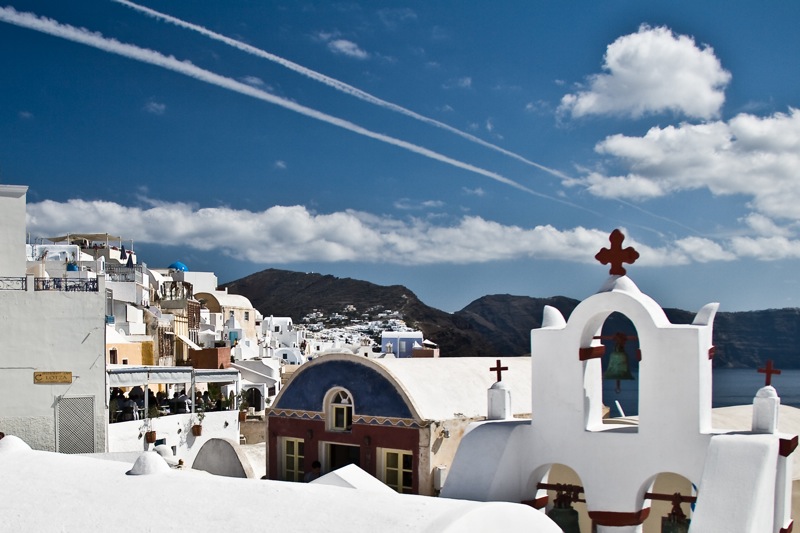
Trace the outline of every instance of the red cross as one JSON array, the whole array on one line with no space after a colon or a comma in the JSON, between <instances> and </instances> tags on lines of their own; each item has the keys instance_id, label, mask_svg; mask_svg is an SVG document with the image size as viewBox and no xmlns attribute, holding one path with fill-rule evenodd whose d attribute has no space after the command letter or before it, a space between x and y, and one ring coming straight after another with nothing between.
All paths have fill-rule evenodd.
<instances>
[{"instance_id":1,"label":"red cross","mask_svg":"<svg viewBox=\"0 0 800 533\"><path fill-rule=\"evenodd\" d=\"M772 360L767 360L765 368L759 368L757 371L760 373L766 374L766 381L765 385L770 387L772 375L777 375L781 374L781 370L774 368Z\"/></svg>"},{"instance_id":2,"label":"red cross","mask_svg":"<svg viewBox=\"0 0 800 533\"><path fill-rule=\"evenodd\" d=\"M508 370L508 367L504 366L500 366L501 364L501 360L497 358L496 362L496 366L488 370L492 371L496 371L497 373L497 380L498 382L502 380L502 371L504 370Z\"/></svg>"},{"instance_id":3,"label":"red cross","mask_svg":"<svg viewBox=\"0 0 800 533\"><path fill-rule=\"evenodd\" d=\"M603 265L611 263L611 267L609 273L612 275L625 275L626 271L622 264L625 263L633 264L640 255L633 247L622 248L622 242L625 237L619 229L615 229L610 235L609 240L611 244L611 248L603 248L596 254L595 258Z\"/></svg>"}]
</instances>

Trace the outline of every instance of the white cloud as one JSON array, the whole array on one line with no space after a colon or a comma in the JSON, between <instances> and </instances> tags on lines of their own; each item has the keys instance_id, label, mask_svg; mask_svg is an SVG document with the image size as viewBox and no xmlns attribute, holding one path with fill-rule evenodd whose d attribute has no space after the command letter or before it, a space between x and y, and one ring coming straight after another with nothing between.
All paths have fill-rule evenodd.
<instances>
[{"instance_id":1,"label":"white cloud","mask_svg":"<svg viewBox=\"0 0 800 533\"><path fill-rule=\"evenodd\" d=\"M607 164L622 168L622 172L615 175L595 171L576 179L563 181L566 186L580 185L596 196L636 199L658 197L682 191L705 188L715 195L744 195L750 199L748 206L757 213L771 219L800 220L800 189L797 185L800 174L800 110L790 109L789 113L778 113L764 118L742 113L727 122L719 121L698 125L685 124L651 129L642 137L612 135L595 146L597 152L610 158Z\"/></svg>"},{"instance_id":2,"label":"white cloud","mask_svg":"<svg viewBox=\"0 0 800 533\"><path fill-rule=\"evenodd\" d=\"M166 104L160 103L154 101L150 101L145 104L144 109L146 112L157 115L163 115L166 110Z\"/></svg>"},{"instance_id":3,"label":"white cloud","mask_svg":"<svg viewBox=\"0 0 800 533\"><path fill-rule=\"evenodd\" d=\"M642 25L636 33L620 37L607 47L603 67L605 72L588 77L588 89L563 96L559 111L577 117L595 114L625 115L635 117L667 111L684 114L689 117L707 119L717 117L725 99L724 89L731 79L730 73L724 70L711 47L697 45L692 37L674 34L669 28Z\"/></svg>"},{"instance_id":4,"label":"white cloud","mask_svg":"<svg viewBox=\"0 0 800 533\"><path fill-rule=\"evenodd\" d=\"M468 76L450 80L441 86L445 89L451 89L455 88L464 89L468 89L472 87L472 78Z\"/></svg>"},{"instance_id":5,"label":"white cloud","mask_svg":"<svg viewBox=\"0 0 800 533\"><path fill-rule=\"evenodd\" d=\"M244 76L241 80L242 82L255 87L262 87L265 85L264 81L260 78L256 76L248 75L250 76Z\"/></svg>"},{"instance_id":6,"label":"white cloud","mask_svg":"<svg viewBox=\"0 0 800 533\"><path fill-rule=\"evenodd\" d=\"M361 60L369 59L369 54L358 46L356 43L345 39L336 39L328 42L328 47L333 53Z\"/></svg>"},{"instance_id":7,"label":"white cloud","mask_svg":"<svg viewBox=\"0 0 800 533\"><path fill-rule=\"evenodd\" d=\"M34 117L32 113L27 111L20 111L18 114L19 118L26 120L34 119L32 118Z\"/></svg>"},{"instance_id":8,"label":"white cloud","mask_svg":"<svg viewBox=\"0 0 800 533\"><path fill-rule=\"evenodd\" d=\"M437 208L444 206L444 202L437 200L414 201L408 198L402 198L395 201L393 205L396 209L405 210L417 210Z\"/></svg>"},{"instance_id":9,"label":"white cloud","mask_svg":"<svg viewBox=\"0 0 800 533\"><path fill-rule=\"evenodd\" d=\"M709 239L697 237L689 237L676 241L675 246L695 261L701 263L716 261L730 261L736 259L736 255L726 250L719 244Z\"/></svg>"},{"instance_id":10,"label":"white cloud","mask_svg":"<svg viewBox=\"0 0 800 533\"><path fill-rule=\"evenodd\" d=\"M745 257L763 260L796 259L800 258L800 241L787 238L783 236L774 236L770 237L734 237L731 242L731 249L740 257Z\"/></svg>"},{"instance_id":11,"label":"white cloud","mask_svg":"<svg viewBox=\"0 0 800 533\"><path fill-rule=\"evenodd\" d=\"M202 208L195 205L151 200L142 203L146 207L129 207L106 201L71 200L67 202L44 201L27 205L28 229L34 236L97 231L99 227L111 233L121 234L137 242L189 246L201 251L213 251L258 264L283 264L301 261L335 262L340 261L361 261L407 265L430 264L466 264L527 258L592 263L596 250L609 246L608 231L579 227L561 230L548 225L527 228L505 225L476 216L464 216L452 223L435 222L438 217L399 219L352 210L325 214L314 213L302 206L276 206L256 212L225 207ZM763 238L735 238L727 242L690 237L658 247L650 247L631 238L625 240L625 246L634 246L641 255L636 266L657 267L695 262L726 261L739 257L774 259L800 256L800 241L783 237ZM242 242L249 242L247 247L238 246Z\"/></svg>"},{"instance_id":12,"label":"white cloud","mask_svg":"<svg viewBox=\"0 0 800 533\"><path fill-rule=\"evenodd\" d=\"M488 118L485 122L485 127L488 132L493 132L494 130L494 126L493 122L491 118Z\"/></svg>"},{"instance_id":13,"label":"white cloud","mask_svg":"<svg viewBox=\"0 0 800 533\"><path fill-rule=\"evenodd\" d=\"M395 30L400 25L410 21L414 21L418 18L416 12L409 8L385 8L378 10L377 14L381 21L388 29Z\"/></svg>"},{"instance_id":14,"label":"white cloud","mask_svg":"<svg viewBox=\"0 0 800 533\"><path fill-rule=\"evenodd\" d=\"M276 160L273 166L277 169L282 170L286 170L287 166L286 162L282 160Z\"/></svg>"},{"instance_id":15,"label":"white cloud","mask_svg":"<svg viewBox=\"0 0 800 533\"><path fill-rule=\"evenodd\" d=\"M788 237L792 235L792 231L788 228L778 226L774 221L763 215L756 213L750 213L741 220L759 236L775 236Z\"/></svg>"},{"instance_id":16,"label":"white cloud","mask_svg":"<svg viewBox=\"0 0 800 533\"><path fill-rule=\"evenodd\" d=\"M465 187L462 188L462 189L464 193L468 195L481 197L485 195L485 190L480 187L474 188L476 189L472 189Z\"/></svg>"}]
</instances>

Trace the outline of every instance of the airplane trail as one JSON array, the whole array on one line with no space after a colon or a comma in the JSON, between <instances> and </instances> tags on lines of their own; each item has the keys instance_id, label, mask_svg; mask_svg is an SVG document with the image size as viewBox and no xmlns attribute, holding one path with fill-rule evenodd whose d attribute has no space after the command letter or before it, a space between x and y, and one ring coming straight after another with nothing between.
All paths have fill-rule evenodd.
<instances>
[{"instance_id":1,"label":"airplane trail","mask_svg":"<svg viewBox=\"0 0 800 533\"><path fill-rule=\"evenodd\" d=\"M241 51L279 64L293 71L361 100L389 110L394 111L457 135L467 140L498 152L562 179L570 178L561 172L542 165L487 141L432 118L417 113L404 107L382 99L346 83L293 62L289 60L200 26L152 9L139 5L128 0L111 0L146 15L201 34L212 39L226 44Z\"/></svg>"},{"instance_id":2,"label":"airplane trail","mask_svg":"<svg viewBox=\"0 0 800 533\"><path fill-rule=\"evenodd\" d=\"M277 105L284 108L372 139L380 141L446 164L492 179L533 195L601 216L603 215L585 207L536 191L497 173L460 161L434 151L394 137L372 131L353 123L296 103L255 88L251 86L198 67L187 61L181 61L172 56L166 56L156 51L121 42L83 28L77 28L46 17L40 17L33 13L21 13L10 7L0 8L0 21L90 46L111 53L167 69L210 84Z\"/></svg>"}]
</instances>

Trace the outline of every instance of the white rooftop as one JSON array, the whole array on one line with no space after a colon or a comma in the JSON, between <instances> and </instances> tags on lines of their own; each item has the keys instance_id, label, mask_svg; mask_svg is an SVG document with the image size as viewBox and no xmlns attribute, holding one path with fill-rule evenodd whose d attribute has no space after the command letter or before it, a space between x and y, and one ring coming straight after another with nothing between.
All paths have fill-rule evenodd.
<instances>
[{"instance_id":1,"label":"white rooftop","mask_svg":"<svg viewBox=\"0 0 800 533\"><path fill-rule=\"evenodd\" d=\"M534 533L559 533L560 529L544 515L525 505L498 502L484 503L369 491L325 485L222 477L191 470L169 470L153 473L157 468L146 467L147 475L125 475L133 468L130 463L32 450L13 435L0 439L0 470L3 474L0 508L3 530L10 531L65 532L106 531L138 533L152 531L247 531L267 525L272 531L348 533L369 532L459 533L475 531L524 531Z\"/></svg>"}]
</instances>

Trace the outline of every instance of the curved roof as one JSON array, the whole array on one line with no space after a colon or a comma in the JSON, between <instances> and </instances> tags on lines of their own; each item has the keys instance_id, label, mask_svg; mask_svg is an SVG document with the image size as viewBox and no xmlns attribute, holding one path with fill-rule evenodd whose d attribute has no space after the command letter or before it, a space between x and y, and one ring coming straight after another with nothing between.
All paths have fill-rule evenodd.
<instances>
[{"instance_id":1,"label":"curved roof","mask_svg":"<svg viewBox=\"0 0 800 533\"><path fill-rule=\"evenodd\" d=\"M323 356L301 366L276 399L274 408L322 411L324 396L331 387L340 386L353 393L356 413L369 415L410 417L420 420L446 420L459 417L474 418L487 416L487 391L496 381L496 373L488 369L495 366L496 358L483 357L461 358L426 358L372 359L357 355L340 354ZM503 373L503 382L512 390L512 409L515 415L529 414L531 410L531 357L507 357L501 359L502 366L510 368Z\"/></svg>"},{"instance_id":2,"label":"curved roof","mask_svg":"<svg viewBox=\"0 0 800 533\"><path fill-rule=\"evenodd\" d=\"M206 305L211 309L215 304L220 308L231 308L254 309L249 299L242 295L230 294L225 291L214 291L212 292L201 292L194 295L196 300L205 299L206 301ZM209 298L213 300L213 302L209 302Z\"/></svg>"},{"instance_id":3,"label":"curved roof","mask_svg":"<svg viewBox=\"0 0 800 533\"><path fill-rule=\"evenodd\" d=\"M189 271L188 267L183 263L179 261L175 261L167 267L171 270L176 270L185 272Z\"/></svg>"}]
</instances>

